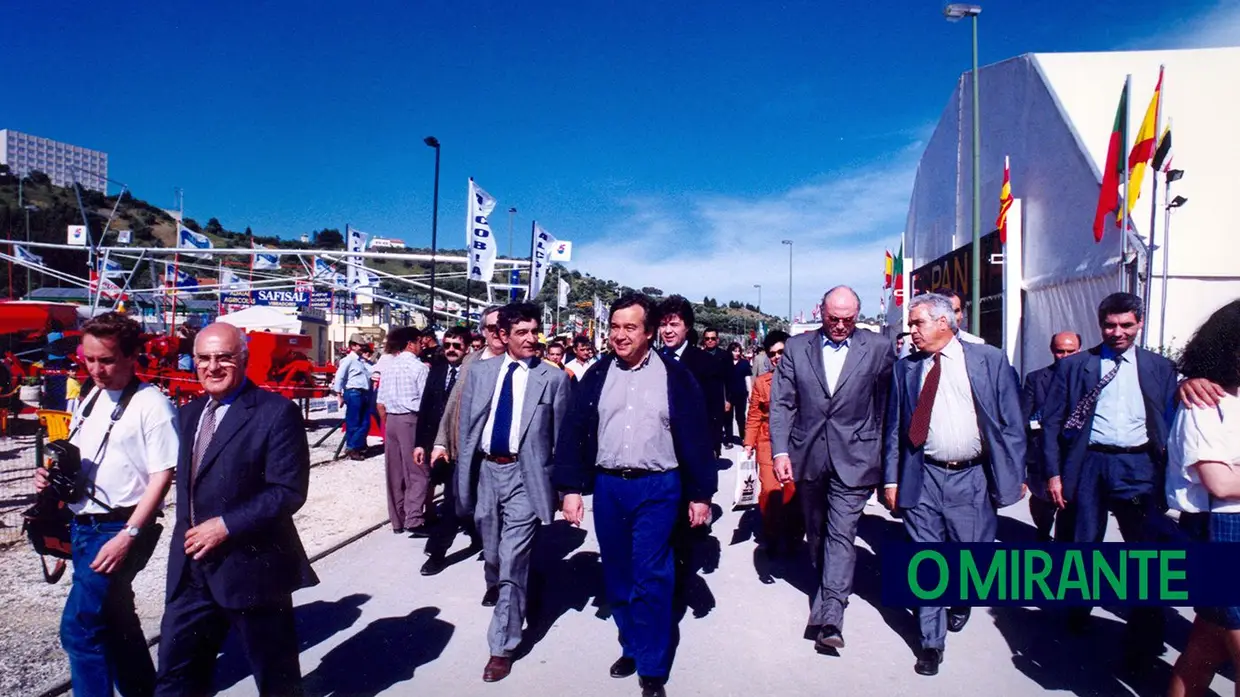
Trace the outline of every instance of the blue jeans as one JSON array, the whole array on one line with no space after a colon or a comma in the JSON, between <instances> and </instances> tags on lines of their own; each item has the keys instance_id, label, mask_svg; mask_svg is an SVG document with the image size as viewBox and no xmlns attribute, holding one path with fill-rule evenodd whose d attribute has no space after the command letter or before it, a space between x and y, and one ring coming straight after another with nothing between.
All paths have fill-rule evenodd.
<instances>
[{"instance_id":1,"label":"blue jeans","mask_svg":"<svg viewBox=\"0 0 1240 697\"><path fill-rule=\"evenodd\" d=\"M111 697L115 690L125 697L147 697L154 692L155 670L135 608L132 584L134 577L147 563L150 554L135 554L140 546L136 541L121 568L111 574L99 574L90 568L101 547L124 528L125 522L84 524L73 521L71 528L73 574L72 587L62 616L60 635L62 645L69 657L74 696L80 697Z\"/></svg>"},{"instance_id":2,"label":"blue jeans","mask_svg":"<svg viewBox=\"0 0 1240 697\"><path fill-rule=\"evenodd\" d=\"M372 408L369 390L357 389L345 389L344 398L346 410L345 422L346 438L346 448L360 452L366 449L368 432L370 425L370 413Z\"/></svg>"},{"instance_id":3,"label":"blue jeans","mask_svg":"<svg viewBox=\"0 0 1240 697\"><path fill-rule=\"evenodd\" d=\"M674 566L671 539L681 507L681 490L679 472L673 470L634 479L602 474L596 475L593 506L607 599L618 628L623 655L635 659L639 676L665 679L670 671L672 655Z\"/></svg>"}]
</instances>

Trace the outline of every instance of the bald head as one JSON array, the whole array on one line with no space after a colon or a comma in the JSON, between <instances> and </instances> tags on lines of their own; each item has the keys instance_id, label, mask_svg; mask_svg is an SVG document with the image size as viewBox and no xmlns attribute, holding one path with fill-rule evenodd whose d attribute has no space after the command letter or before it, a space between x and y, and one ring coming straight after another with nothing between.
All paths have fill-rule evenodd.
<instances>
[{"instance_id":1,"label":"bald head","mask_svg":"<svg viewBox=\"0 0 1240 697\"><path fill-rule=\"evenodd\" d=\"M209 325L199 332L194 343L194 357L197 376L206 393L216 399L221 399L233 393L244 381L248 355L245 332L241 329L223 322L217 322Z\"/></svg>"},{"instance_id":2,"label":"bald head","mask_svg":"<svg viewBox=\"0 0 1240 697\"><path fill-rule=\"evenodd\" d=\"M823 328L831 340L838 343L848 338L852 333L855 327L855 322L860 310L860 299L854 290L846 286L837 286L829 291L824 295L821 309L822 313Z\"/></svg>"},{"instance_id":3,"label":"bald head","mask_svg":"<svg viewBox=\"0 0 1240 697\"><path fill-rule=\"evenodd\" d=\"M1071 332L1059 332L1052 337L1050 348L1055 361L1057 362L1068 356L1072 355L1080 351L1081 345L1081 338L1079 334Z\"/></svg>"}]
</instances>

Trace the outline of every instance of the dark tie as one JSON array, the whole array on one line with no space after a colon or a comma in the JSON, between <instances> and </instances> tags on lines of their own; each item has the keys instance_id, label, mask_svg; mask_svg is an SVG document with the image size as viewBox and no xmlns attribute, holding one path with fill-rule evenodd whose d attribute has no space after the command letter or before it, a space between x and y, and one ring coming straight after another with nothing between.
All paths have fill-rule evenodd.
<instances>
[{"instance_id":1,"label":"dark tie","mask_svg":"<svg viewBox=\"0 0 1240 697\"><path fill-rule=\"evenodd\" d=\"M1115 355L1115 367L1105 375L1090 392L1085 395L1075 406L1064 425L1064 430L1078 430L1082 428L1094 409L1102 391L1116 376L1124 359L1122 355Z\"/></svg>"},{"instance_id":2,"label":"dark tie","mask_svg":"<svg viewBox=\"0 0 1240 697\"><path fill-rule=\"evenodd\" d=\"M509 443L514 403L513 375L520 364L513 362L509 364L507 373L504 377L495 414L490 449L491 456L511 455Z\"/></svg>"},{"instance_id":3,"label":"dark tie","mask_svg":"<svg viewBox=\"0 0 1240 697\"><path fill-rule=\"evenodd\" d=\"M912 416L909 431L910 442L916 447L922 447L927 440L933 407L937 393L941 375L940 354L936 353L933 357L933 364L927 375L919 396L918 402Z\"/></svg>"},{"instance_id":4,"label":"dark tie","mask_svg":"<svg viewBox=\"0 0 1240 697\"><path fill-rule=\"evenodd\" d=\"M191 523L197 522L194 515L193 488L204 456L215 433L216 421L216 411L222 405L217 401L211 398L205 406L195 441L192 455L190 475L190 513Z\"/></svg>"},{"instance_id":5,"label":"dark tie","mask_svg":"<svg viewBox=\"0 0 1240 697\"><path fill-rule=\"evenodd\" d=\"M457 379L457 374L458 368L455 366L451 366L450 369L449 378L447 384L446 392L451 393L453 389Z\"/></svg>"}]
</instances>

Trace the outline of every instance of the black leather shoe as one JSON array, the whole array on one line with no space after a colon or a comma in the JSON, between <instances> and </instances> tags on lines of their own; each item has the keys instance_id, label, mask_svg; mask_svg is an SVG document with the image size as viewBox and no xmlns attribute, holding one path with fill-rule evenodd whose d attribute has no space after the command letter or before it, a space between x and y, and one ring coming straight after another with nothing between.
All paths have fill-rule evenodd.
<instances>
[{"instance_id":1,"label":"black leather shoe","mask_svg":"<svg viewBox=\"0 0 1240 697\"><path fill-rule=\"evenodd\" d=\"M971 608L966 607L957 609L949 609L947 612L947 627L949 631L954 633L959 632L965 627L971 615Z\"/></svg>"},{"instance_id":2,"label":"black leather shoe","mask_svg":"<svg viewBox=\"0 0 1240 697\"><path fill-rule=\"evenodd\" d=\"M664 688L666 678L653 678L644 676L640 676L639 681L642 691L642 697L666 697L666 692Z\"/></svg>"},{"instance_id":3,"label":"black leather shoe","mask_svg":"<svg viewBox=\"0 0 1240 697\"><path fill-rule=\"evenodd\" d=\"M820 652L840 649L844 648L845 644L842 634L836 627L830 625L826 625L821 628L816 637L815 642L815 649Z\"/></svg>"},{"instance_id":4,"label":"black leather shoe","mask_svg":"<svg viewBox=\"0 0 1240 697\"><path fill-rule=\"evenodd\" d=\"M429 526L425 524L415 527L406 528L406 532L408 532L411 538L418 539L425 539L431 537L431 531Z\"/></svg>"},{"instance_id":5,"label":"black leather shoe","mask_svg":"<svg viewBox=\"0 0 1240 697\"><path fill-rule=\"evenodd\" d=\"M482 600L481 605L484 607L493 607L497 604L499 596L499 587L493 587L487 589Z\"/></svg>"},{"instance_id":6,"label":"black leather shoe","mask_svg":"<svg viewBox=\"0 0 1240 697\"><path fill-rule=\"evenodd\" d=\"M421 566L420 573L423 576L431 576L436 575L444 570L445 566L445 559L437 556L432 556Z\"/></svg>"},{"instance_id":7,"label":"black leather shoe","mask_svg":"<svg viewBox=\"0 0 1240 697\"><path fill-rule=\"evenodd\" d=\"M936 675L939 671L939 666L943 660L943 649L923 648L920 653L917 661L915 665L915 672L921 675L930 676Z\"/></svg>"},{"instance_id":8,"label":"black leather shoe","mask_svg":"<svg viewBox=\"0 0 1240 697\"><path fill-rule=\"evenodd\" d=\"M634 658L623 656L612 664L609 673L612 678L626 678L636 673L636 663Z\"/></svg>"}]
</instances>

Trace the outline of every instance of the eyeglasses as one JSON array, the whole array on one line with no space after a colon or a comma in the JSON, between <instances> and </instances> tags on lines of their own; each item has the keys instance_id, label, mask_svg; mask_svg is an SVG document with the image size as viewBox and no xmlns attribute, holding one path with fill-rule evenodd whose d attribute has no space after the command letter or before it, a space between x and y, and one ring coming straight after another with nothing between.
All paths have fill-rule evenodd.
<instances>
[{"instance_id":1,"label":"eyeglasses","mask_svg":"<svg viewBox=\"0 0 1240 697\"><path fill-rule=\"evenodd\" d=\"M853 324L857 317L836 317L826 316L824 319L824 324L831 325L836 324L845 325L845 326Z\"/></svg>"},{"instance_id":2,"label":"eyeglasses","mask_svg":"<svg viewBox=\"0 0 1240 697\"><path fill-rule=\"evenodd\" d=\"M780 349L778 350L774 350L768 351L768 356L780 356L784 353L784 349Z\"/></svg>"},{"instance_id":3,"label":"eyeglasses","mask_svg":"<svg viewBox=\"0 0 1240 697\"><path fill-rule=\"evenodd\" d=\"M716 342L718 341L718 337L710 336L706 336L708 337L704 337L704 341Z\"/></svg>"},{"instance_id":4,"label":"eyeglasses","mask_svg":"<svg viewBox=\"0 0 1240 697\"><path fill-rule=\"evenodd\" d=\"M459 342L443 342L443 349L451 349L464 350L464 344Z\"/></svg>"},{"instance_id":5,"label":"eyeglasses","mask_svg":"<svg viewBox=\"0 0 1240 697\"><path fill-rule=\"evenodd\" d=\"M494 332L498 329L498 324L487 324L482 328L487 331Z\"/></svg>"},{"instance_id":6,"label":"eyeglasses","mask_svg":"<svg viewBox=\"0 0 1240 697\"><path fill-rule=\"evenodd\" d=\"M233 366L237 365L239 355L231 353L220 353L218 354L196 354L194 357L196 364L200 366L209 366L213 361L222 366Z\"/></svg>"}]
</instances>

